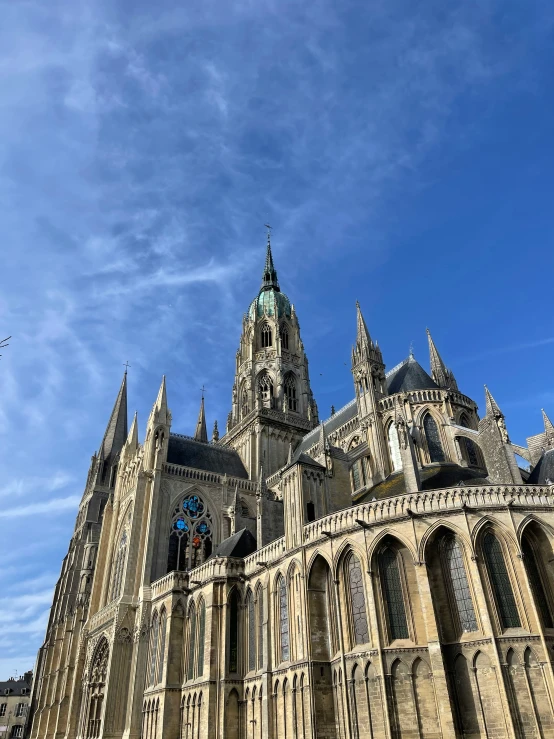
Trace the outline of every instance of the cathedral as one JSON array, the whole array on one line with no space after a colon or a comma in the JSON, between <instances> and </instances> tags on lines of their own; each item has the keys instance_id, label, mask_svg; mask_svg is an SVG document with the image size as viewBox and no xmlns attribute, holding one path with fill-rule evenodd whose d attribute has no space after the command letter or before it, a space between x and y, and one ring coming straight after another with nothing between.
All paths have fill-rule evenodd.
<instances>
[{"instance_id":1,"label":"cathedral","mask_svg":"<svg viewBox=\"0 0 554 739\"><path fill-rule=\"evenodd\" d=\"M193 436L174 430L164 377L141 440L136 414L128 429L126 374L97 453L93 455L73 533L55 590L45 641L38 653L31 705L32 739L416 739L554 737L554 427L543 411L544 430L528 438L526 447L511 442L505 416L486 386L483 415L446 366L429 332L430 367L426 371L412 354L388 370L377 341L371 336L358 303L352 317L352 400L325 420L319 418L296 310L279 285L269 241L261 285L243 318L225 433L207 434L203 399Z\"/></svg>"}]
</instances>

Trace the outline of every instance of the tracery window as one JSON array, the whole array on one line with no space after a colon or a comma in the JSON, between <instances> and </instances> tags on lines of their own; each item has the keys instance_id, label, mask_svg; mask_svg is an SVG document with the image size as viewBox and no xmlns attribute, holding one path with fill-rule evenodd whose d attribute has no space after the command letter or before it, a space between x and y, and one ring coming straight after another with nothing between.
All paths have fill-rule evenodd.
<instances>
[{"instance_id":1,"label":"tracery window","mask_svg":"<svg viewBox=\"0 0 554 739\"><path fill-rule=\"evenodd\" d=\"M204 671L204 661L205 639L206 608L203 599L199 607L200 612L199 617L199 628L198 649L197 672L197 676L202 676Z\"/></svg>"},{"instance_id":2,"label":"tracery window","mask_svg":"<svg viewBox=\"0 0 554 739\"><path fill-rule=\"evenodd\" d=\"M502 628L512 628L521 626L520 620L509 576L507 570L500 542L491 532L487 532L483 539L483 550L486 564Z\"/></svg>"},{"instance_id":3,"label":"tracery window","mask_svg":"<svg viewBox=\"0 0 554 739\"><path fill-rule=\"evenodd\" d=\"M230 646L229 653L229 672L234 673L238 672L238 623L239 597L236 590L234 590L231 596L229 607L229 642Z\"/></svg>"},{"instance_id":4,"label":"tracery window","mask_svg":"<svg viewBox=\"0 0 554 739\"><path fill-rule=\"evenodd\" d=\"M107 670L109 654L109 647L106 639L102 638L96 649L92 662L88 688L89 692L89 696L86 719L86 735L87 739L97 739L100 735L104 697L104 690L107 674Z\"/></svg>"},{"instance_id":5,"label":"tracery window","mask_svg":"<svg viewBox=\"0 0 554 739\"><path fill-rule=\"evenodd\" d=\"M113 601L121 595L121 589L126 561L128 539L127 532L125 529L122 534L115 558L115 563L113 572L112 591L111 597Z\"/></svg>"},{"instance_id":6,"label":"tracery window","mask_svg":"<svg viewBox=\"0 0 554 739\"><path fill-rule=\"evenodd\" d=\"M167 615L164 608L161 613L160 622L160 634L158 656L158 670L157 683L161 683L163 676L164 659L167 627Z\"/></svg>"},{"instance_id":7,"label":"tracery window","mask_svg":"<svg viewBox=\"0 0 554 739\"><path fill-rule=\"evenodd\" d=\"M258 587L257 594L257 647L258 669L261 669L263 665L263 591L262 587Z\"/></svg>"},{"instance_id":8,"label":"tracery window","mask_svg":"<svg viewBox=\"0 0 554 739\"><path fill-rule=\"evenodd\" d=\"M394 472L402 469L402 463L398 433L395 423L390 423L388 430L388 440L391 464L392 471Z\"/></svg>"},{"instance_id":9,"label":"tracery window","mask_svg":"<svg viewBox=\"0 0 554 739\"><path fill-rule=\"evenodd\" d=\"M407 639L409 636L404 598L398 559L400 554L392 548L387 546L381 553L379 557L379 566L382 585L383 598L385 603L389 633L391 641L397 639Z\"/></svg>"},{"instance_id":10,"label":"tracery window","mask_svg":"<svg viewBox=\"0 0 554 739\"><path fill-rule=\"evenodd\" d=\"M287 599L287 590L285 580L281 575L277 592L278 594L279 633L280 637L280 662L288 661L290 657L289 624L288 606Z\"/></svg>"},{"instance_id":11,"label":"tracery window","mask_svg":"<svg viewBox=\"0 0 554 739\"><path fill-rule=\"evenodd\" d=\"M194 678L194 668L196 644L196 608L194 603L192 603L189 612L189 641L188 650L189 648L188 656L187 679L190 680Z\"/></svg>"},{"instance_id":12,"label":"tracery window","mask_svg":"<svg viewBox=\"0 0 554 739\"><path fill-rule=\"evenodd\" d=\"M282 347L285 351L289 349L289 335L288 330L286 326L281 327L281 339Z\"/></svg>"},{"instance_id":13,"label":"tracery window","mask_svg":"<svg viewBox=\"0 0 554 739\"><path fill-rule=\"evenodd\" d=\"M253 672L256 668L256 619L254 598L252 592L250 591L247 598L248 635L248 670Z\"/></svg>"},{"instance_id":14,"label":"tracery window","mask_svg":"<svg viewBox=\"0 0 554 739\"><path fill-rule=\"evenodd\" d=\"M368 629L366 607L362 572L359 559L356 555L352 554L349 558L347 564L349 586L352 618L353 643L357 645L369 642L369 634Z\"/></svg>"},{"instance_id":15,"label":"tracery window","mask_svg":"<svg viewBox=\"0 0 554 739\"><path fill-rule=\"evenodd\" d=\"M438 428L435 420L431 414L427 413L424 418L423 424L431 462L444 462L445 459Z\"/></svg>"},{"instance_id":16,"label":"tracery window","mask_svg":"<svg viewBox=\"0 0 554 739\"><path fill-rule=\"evenodd\" d=\"M259 392L262 404L265 407L272 407L273 391L273 383L270 376L266 373L263 373L258 380L258 384Z\"/></svg>"},{"instance_id":17,"label":"tracery window","mask_svg":"<svg viewBox=\"0 0 554 739\"><path fill-rule=\"evenodd\" d=\"M366 480L365 467L363 458L356 461L353 465L351 470L352 474L352 479L353 491L355 491L366 485Z\"/></svg>"},{"instance_id":18,"label":"tracery window","mask_svg":"<svg viewBox=\"0 0 554 739\"><path fill-rule=\"evenodd\" d=\"M539 569L539 566L532 546L527 537L523 536L522 549L524 565L526 570L531 588L541 619L544 628L553 628L553 622L548 600Z\"/></svg>"},{"instance_id":19,"label":"tracery window","mask_svg":"<svg viewBox=\"0 0 554 739\"><path fill-rule=\"evenodd\" d=\"M213 527L212 516L204 502L197 494L191 494L184 498L173 512L170 530L167 567L168 572L175 570L185 571L193 568L203 563L212 554L212 545Z\"/></svg>"},{"instance_id":20,"label":"tracery window","mask_svg":"<svg viewBox=\"0 0 554 739\"><path fill-rule=\"evenodd\" d=\"M156 611L153 617L152 622L150 649L150 666L149 685L153 686L156 682L158 646L159 624L159 617Z\"/></svg>"},{"instance_id":21,"label":"tracery window","mask_svg":"<svg viewBox=\"0 0 554 739\"><path fill-rule=\"evenodd\" d=\"M443 573L447 585L447 589L453 597L449 599L450 606L462 632L466 633L478 630L477 622L464 563L462 548L454 535L448 534L442 538L440 548Z\"/></svg>"},{"instance_id":22,"label":"tracery window","mask_svg":"<svg viewBox=\"0 0 554 739\"><path fill-rule=\"evenodd\" d=\"M268 323L264 323L261 329L261 344L262 348L272 347L272 330Z\"/></svg>"},{"instance_id":23,"label":"tracery window","mask_svg":"<svg viewBox=\"0 0 554 739\"><path fill-rule=\"evenodd\" d=\"M287 408L289 411L298 412L298 403L296 381L292 374L288 374L285 380L284 386L287 403Z\"/></svg>"}]
</instances>

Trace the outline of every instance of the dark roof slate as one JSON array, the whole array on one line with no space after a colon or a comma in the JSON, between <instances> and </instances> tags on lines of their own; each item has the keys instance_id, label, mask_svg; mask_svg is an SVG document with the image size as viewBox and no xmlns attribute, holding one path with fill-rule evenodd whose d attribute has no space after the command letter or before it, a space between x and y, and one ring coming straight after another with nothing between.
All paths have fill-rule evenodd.
<instances>
[{"instance_id":1,"label":"dark roof slate","mask_svg":"<svg viewBox=\"0 0 554 739\"><path fill-rule=\"evenodd\" d=\"M25 695L29 695L31 687L31 683L26 681L26 680L22 678L15 680L0 681L0 702L2 697L2 696L6 696L6 690L10 690L10 695L22 695L22 690L26 691Z\"/></svg>"},{"instance_id":2,"label":"dark roof slate","mask_svg":"<svg viewBox=\"0 0 554 739\"><path fill-rule=\"evenodd\" d=\"M244 528L233 535L222 541L216 549L215 556L243 558L254 552L257 547L256 539L248 529Z\"/></svg>"},{"instance_id":3,"label":"dark roof slate","mask_svg":"<svg viewBox=\"0 0 554 739\"><path fill-rule=\"evenodd\" d=\"M355 398L343 407L324 422L325 432L327 436L346 423L357 415L357 403ZM297 453L307 450L318 441L321 430L321 424L307 434L302 440L297 448Z\"/></svg>"},{"instance_id":4,"label":"dark roof slate","mask_svg":"<svg viewBox=\"0 0 554 739\"><path fill-rule=\"evenodd\" d=\"M541 485L548 484L547 480L554 482L554 449L549 449L543 453L539 460L531 472L526 482L528 484Z\"/></svg>"},{"instance_id":5,"label":"dark roof slate","mask_svg":"<svg viewBox=\"0 0 554 739\"><path fill-rule=\"evenodd\" d=\"M175 464L239 478L248 479L248 474L236 450L221 446L197 441L189 437L171 434L169 440L167 462L171 464Z\"/></svg>"},{"instance_id":6,"label":"dark roof slate","mask_svg":"<svg viewBox=\"0 0 554 739\"><path fill-rule=\"evenodd\" d=\"M427 389L436 389L439 387L415 359L411 354L406 360L396 367L391 370L387 375L387 394L392 395L396 393Z\"/></svg>"}]
</instances>

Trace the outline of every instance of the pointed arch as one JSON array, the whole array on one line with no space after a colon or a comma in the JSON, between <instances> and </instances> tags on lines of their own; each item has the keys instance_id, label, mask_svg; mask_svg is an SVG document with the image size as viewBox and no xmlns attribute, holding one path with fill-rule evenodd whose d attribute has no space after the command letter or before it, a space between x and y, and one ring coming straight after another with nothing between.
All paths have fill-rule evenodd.
<instances>
[{"instance_id":1,"label":"pointed arch","mask_svg":"<svg viewBox=\"0 0 554 739\"><path fill-rule=\"evenodd\" d=\"M382 546L384 541L390 539L396 541L406 549L410 556L413 563L419 561L417 557L417 551L412 542L402 533L393 528L389 528L387 527L380 531L371 542L368 547L368 558L370 562L374 560L375 554Z\"/></svg>"},{"instance_id":2,"label":"pointed arch","mask_svg":"<svg viewBox=\"0 0 554 739\"><path fill-rule=\"evenodd\" d=\"M446 461L439 427L433 415L429 410L423 417L423 425L429 456L430 463L438 463Z\"/></svg>"},{"instance_id":3,"label":"pointed arch","mask_svg":"<svg viewBox=\"0 0 554 739\"><path fill-rule=\"evenodd\" d=\"M268 348L273 346L273 336L272 329L269 323L266 321L261 324L260 330L260 342L261 348Z\"/></svg>"},{"instance_id":4,"label":"pointed arch","mask_svg":"<svg viewBox=\"0 0 554 739\"><path fill-rule=\"evenodd\" d=\"M158 661L158 673L156 682L161 684L163 677L163 673L165 654L165 649L167 633L167 612L165 606L161 608L160 617L160 622L159 645L157 661Z\"/></svg>"},{"instance_id":5,"label":"pointed arch","mask_svg":"<svg viewBox=\"0 0 554 739\"><path fill-rule=\"evenodd\" d=\"M370 642L366 602L365 585L361 560L351 546L342 551L342 576L337 579L344 584L344 597L347 608L346 612L348 629L347 640L351 649L359 645Z\"/></svg>"},{"instance_id":6,"label":"pointed arch","mask_svg":"<svg viewBox=\"0 0 554 739\"><path fill-rule=\"evenodd\" d=\"M284 378L284 394L286 401L286 407L287 411L298 412L299 406L298 382L294 372L288 372Z\"/></svg>"},{"instance_id":7,"label":"pointed arch","mask_svg":"<svg viewBox=\"0 0 554 739\"><path fill-rule=\"evenodd\" d=\"M336 625L336 615L333 608L332 589L332 572L329 563L325 557L319 555L313 561L308 572L308 604L310 631L310 637L312 648L312 658L328 661L337 650Z\"/></svg>"},{"instance_id":8,"label":"pointed arch","mask_svg":"<svg viewBox=\"0 0 554 739\"><path fill-rule=\"evenodd\" d=\"M481 545L487 572L497 611L498 618L502 629L521 627L521 621L507 567L503 549L496 533L491 527L483 531Z\"/></svg>"},{"instance_id":9,"label":"pointed arch","mask_svg":"<svg viewBox=\"0 0 554 739\"><path fill-rule=\"evenodd\" d=\"M103 719L105 685L106 683L110 651L108 641L104 635L97 644L92 656L89 674L88 689L88 699L86 702L86 715L85 719L86 725L86 733L87 737L99 737L101 734L101 727Z\"/></svg>"},{"instance_id":10,"label":"pointed arch","mask_svg":"<svg viewBox=\"0 0 554 739\"><path fill-rule=\"evenodd\" d=\"M237 691L234 687L230 692L226 701L225 720L225 735L226 739L239 739L239 696Z\"/></svg>"},{"instance_id":11,"label":"pointed arch","mask_svg":"<svg viewBox=\"0 0 554 739\"><path fill-rule=\"evenodd\" d=\"M257 667L256 642L256 613L254 595L251 589L248 587L246 598L247 633L247 646L248 650L247 661L248 671L254 671Z\"/></svg>"},{"instance_id":12,"label":"pointed arch","mask_svg":"<svg viewBox=\"0 0 554 739\"><path fill-rule=\"evenodd\" d=\"M255 595L256 607L257 631L256 633L257 661L257 669L262 669L264 660L264 589L262 584L260 581L256 587L256 597Z\"/></svg>"},{"instance_id":13,"label":"pointed arch","mask_svg":"<svg viewBox=\"0 0 554 739\"><path fill-rule=\"evenodd\" d=\"M187 672L187 680L192 680L194 677L197 629L196 620L196 606L193 600L189 606L188 617L188 649Z\"/></svg>"},{"instance_id":14,"label":"pointed arch","mask_svg":"<svg viewBox=\"0 0 554 739\"><path fill-rule=\"evenodd\" d=\"M276 595L277 599L278 647L278 652L277 663L290 661L290 631L289 620L288 589L285 579L281 573L277 579Z\"/></svg>"},{"instance_id":15,"label":"pointed arch","mask_svg":"<svg viewBox=\"0 0 554 739\"><path fill-rule=\"evenodd\" d=\"M402 470L403 466L400 448L400 443L397 428L393 420L391 420L386 430L386 436L388 444L390 468L392 472L397 472Z\"/></svg>"},{"instance_id":16,"label":"pointed arch","mask_svg":"<svg viewBox=\"0 0 554 739\"><path fill-rule=\"evenodd\" d=\"M151 687L155 684L157 675L158 640L159 636L159 615L156 609L152 615L151 628L150 651L149 683Z\"/></svg>"},{"instance_id":17,"label":"pointed arch","mask_svg":"<svg viewBox=\"0 0 554 739\"><path fill-rule=\"evenodd\" d=\"M196 675L198 677L202 676L204 672L205 639L206 615L206 605L203 597L201 597L198 602L198 651Z\"/></svg>"},{"instance_id":18,"label":"pointed arch","mask_svg":"<svg viewBox=\"0 0 554 739\"><path fill-rule=\"evenodd\" d=\"M274 383L270 374L265 369L258 375L256 383L257 394L263 407L268 408L273 408L274 400Z\"/></svg>"}]
</instances>

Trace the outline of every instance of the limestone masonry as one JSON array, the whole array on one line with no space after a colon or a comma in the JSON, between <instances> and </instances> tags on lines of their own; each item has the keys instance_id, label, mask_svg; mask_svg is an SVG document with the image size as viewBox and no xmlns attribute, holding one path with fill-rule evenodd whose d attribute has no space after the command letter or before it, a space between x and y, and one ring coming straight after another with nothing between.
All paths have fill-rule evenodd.
<instances>
[{"instance_id":1,"label":"limestone masonry","mask_svg":"<svg viewBox=\"0 0 554 739\"><path fill-rule=\"evenodd\" d=\"M310 385L308 365L295 308L280 289L269 243L261 288L244 316L225 434L208 440L203 400L194 437L174 433L164 377L140 444L136 415L128 431L126 375L98 452L93 456L73 535L56 588L45 641L38 655L31 704L33 739L115 738L136 739L345 739L554 737L554 426L544 414L544 432L529 438L527 448L511 443L503 412L485 387L485 415L480 419L475 401L462 393L429 334L430 374L411 355L387 373L379 345L371 338L358 304L351 362L355 397L322 423ZM515 454L527 460L532 471L519 469Z\"/></svg>"}]
</instances>

